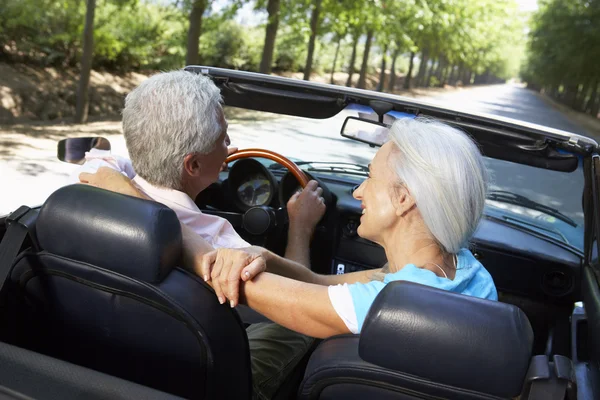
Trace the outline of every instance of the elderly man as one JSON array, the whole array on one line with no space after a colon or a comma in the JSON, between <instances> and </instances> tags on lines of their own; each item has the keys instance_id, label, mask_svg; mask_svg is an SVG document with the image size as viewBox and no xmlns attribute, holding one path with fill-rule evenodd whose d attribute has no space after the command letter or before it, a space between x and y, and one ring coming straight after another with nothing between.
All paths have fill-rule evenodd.
<instances>
[{"instance_id":1,"label":"elderly man","mask_svg":"<svg viewBox=\"0 0 600 400\"><path fill-rule=\"evenodd\" d=\"M138 188L149 197L168 206L176 212L181 222L192 229L214 248L241 248L250 246L235 231L229 222L222 218L201 213L194 200L200 192L216 181L228 153L229 138L219 90L209 78L184 71L174 71L155 75L144 81L126 97L123 113L123 132L131 161L112 155L108 152L94 149L86 155L86 163L76 173L93 173L104 165L120 171L132 179ZM287 206L290 222L286 257L310 268L309 245L315 227L325 211L325 207L320 196L322 189L312 180L304 191L292 197Z\"/></svg>"},{"instance_id":2,"label":"elderly man","mask_svg":"<svg viewBox=\"0 0 600 400\"><path fill-rule=\"evenodd\" d=\"M123 130L131 161L112 155L105 151L93 150L86 155L87 162L76 172L81 182L107 189L160 202L173 209L180 219L185 240L192 242L203 254L217 248L241 248L251 246L238 236L228 221L219 217L203 214L193 201L198 194L216 180L228 153L229 139L219 91L209 78L183 71L157 74L146 80L127 96L123 113ZM287 329L274 323L258 323L248 326L247 331L251 356L254 398L263 400L271 398L281 384L311 346L314 339ZM315 181L311 181L303 191L294 195L287 205L290 221L286 259L279 257L279 262L309 265L309 243L315 227L325 211L325 206L320 196L322 192ZM185 265L193 264L193 260L187 259ZM248 251L263 251L259 247ZM225 303L225 298L219 298L220 303Z\"/></svg>"}]
</instances>

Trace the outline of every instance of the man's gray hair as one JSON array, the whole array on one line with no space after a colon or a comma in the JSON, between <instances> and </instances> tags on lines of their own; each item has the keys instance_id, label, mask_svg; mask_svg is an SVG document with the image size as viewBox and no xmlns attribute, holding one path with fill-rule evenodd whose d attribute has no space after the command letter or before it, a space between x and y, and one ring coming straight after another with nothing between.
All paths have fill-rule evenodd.
<instances>
[{"instance_id":1,"label":"man's gray hair","mask_svg":"<svg viewBox=\"0 0 600 400\"><path fill-rule=\"evenodd\" d=\"M220 91L208 77L181 70L156 74L143 82L126 97L123 113L123 130L128 150L136 173L153 185L181 190L184 157L191 153L207 154L214 149L217 141L224 128L220 120L220 112L222 112Z\"/></svg>"},{"instance_id":2,"label":"man's gray hair","mask_svg":"<svg viewBox=\"0 0 600 400\"><path fill-rule=\"evenodd\" d=\"M390 130L390 138L396 145L396 157L391 157L393 167L401 183L405 185L413 197L428 229L444 251L454 254L467 244L475 230L482 216L485 203L488 180L488 173L479 149L470 137L463 132L440 122L419 118L412 119L404 118L395 122Z\"/></svg>"}]
</instances>

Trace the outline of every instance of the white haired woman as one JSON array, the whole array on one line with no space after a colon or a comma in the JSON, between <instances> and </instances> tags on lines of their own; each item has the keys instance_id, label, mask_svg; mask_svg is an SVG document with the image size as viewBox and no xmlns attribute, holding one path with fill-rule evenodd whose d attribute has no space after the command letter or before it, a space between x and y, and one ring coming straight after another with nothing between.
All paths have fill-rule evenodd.
<instances>
[{"instance_id":1,"label":"white haired woman","mask_svg":"<svg viewBox=\"0 0 600 400\"><path fill-rule=\"evenodd\" d=\"M354 197L362 202L362 214L358 235L382 245L389 261L382 269L331 276L320 275L262 249L252 250L219 249L195 258L195 268L198 274L211 283L221 301L226 297L234 306L238 299L280 325L309 336L322 338L344 333L359 333L372 302L386 284L396 280L410 281L476 297L498 300L493 278L466 247L482 216L487 186L487 174L481 153L475 144L465 133L442 123L417 118L396 121L390 131L390 141L381 147L370 164L370 175L354 193ZM188 241L187 250L192 257L196 253L192 241Z\"/></svg>"}]
</instances>

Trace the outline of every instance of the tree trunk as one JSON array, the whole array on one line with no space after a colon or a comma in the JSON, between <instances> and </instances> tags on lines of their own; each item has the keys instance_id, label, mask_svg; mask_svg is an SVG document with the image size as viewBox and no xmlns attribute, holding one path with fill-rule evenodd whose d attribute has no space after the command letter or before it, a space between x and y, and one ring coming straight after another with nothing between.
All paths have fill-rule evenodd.
<instances>
[{"instance_id":1,"label":"tree trunk","mask_svg":"<svg viewBox=\"0 0 600 400\"><path fill-rule=\"evenodd\" d=\"M81 70L77 94L75 120L76 123L83 123L87 122L89 106L88 91L93 55L93 48L94 18L95 14L96 0L87 0L86 15L83 38L83 49L81 63Z\"/></svg>"},{"instance_id":2,"label":"tree trunk","mask_svg":"<svg viewBox=\"0 0 600 400\"><path fill-rule=\"evenodd\" d=\"M269 0L267 5L268 21L266 28L265 38L261 62L259 69L260 73L270 74L272 65L276 36L277 33L280 15L280 0Z\"/></svg>"},{"instance_id":3,"label":"tree trunk","mask_svg":"<svg viewBox=\"0 0 600 400\"><path fill-rule=\"evenodd\" d=\"M341 44L342 38L341 34L339 37L338 35L338 40L334 57L333 64L331 71L330 83L333 84L334 84L334 74L336 67L338 56Z\"/></svg>"},{"instance_id":4,"label":"tree trunk","mask_svg":"<svg viewBox=\"0 0 600 400\"><path fill-rule=\"evenodd\" d=\"M410 55L409 68L407 74L405 78L403 87L407 90L410 89L411 80L414 66L414 61L415 53L413 50Z\"/></svg>"},{"instance_id":5,"label":"tree trunk","mask_svg":"<svg viewBox=\"0 0 600 400\"><path fill-rule=\"evenodd\" d=\"M392 94L395 90L396 79L395 68L396 62L400 52L398 48L396 48L393 53L392 60L388 90Z\"/></svg>"},{"instance_id":6,"label":"tree trunk","mask_svg":"<svg viewBox=\"0 0 600 400\"><path fill-rule=\"evenodd\" d=\"M387 43L384 47L382 58L381 69L380 75L379 82L377 86L377 91L382 92L385 88L385 78L386 60L388 47Z\"/></svg>"},{"instance_id":7,"label":"tree trunk","mask_svg":"<svg viewBox=\"0 0 600 400\"><path fill-rule=\"evenodd\" d=\"M352 79L354 71L355 62L356 58L357 46L360 35L356 34L355 34L353 38L353 51L352 49L351 57L348 69L348 77L346 85L348 87L350 87L352 83Z\"/></svg>"},{"instance_id":8,"label":"tree trunk","mask_svg":"<svg viewBox=\"0 0 600 400\"><path fill-rule=\"evenodd\" d=\"M592 113L591 112L596 101L597 96L599 87L600 85L600 80L596 79L593 84L589 98L585 106L583 111Z\"/></svg>"},{"instance_id":9,"label":"tree trunk","mask_svg":"<svg viewBox=\"0 0 600 400\"><path fill-rule=\"evenodd\" d=\"M576 97L575 104L575 109L578 111L584 111L585 101L590 90L591 84L590 80L588 79L582 86L581 90L578 93Z\"/></svg>"},{"instance_id":10,"label":"tree trunk","mask_svg":"<svg viewBox=\"0 0 600 400\"><path fill-rule=\"evenodd\" d=\"M444 65L443 59L441 56L438 60L438 62L434 75L438 81L438 84L441 80L441 76Z\"/></svg>"},{"instance_id":11,"label":"tree trunk","mask_svg":"<svg viewBox=\"0 0 600 400\"><path fill-rule=\"evenodd\" d=\"M576 103L577 89L577 85L572 85L572 84L566 86L565 90L564 103L571 108L575 109Z\"/></svg>"},{"instance_id":12,"label":"tree trunk","mask_svg":"<svg viewBox=\"0 0 600 400\"><path fill-rule=\"evenodd\" d=\"M455 86L456 82L456 68L454 65L450 65L450 69L448 78L447 79L448 84L451 85Z\"/></svg>"},{"instance_id":13,"label":"tree trunk","mask_svg":"<svg viewBox=\"0 0 600 400\"><path fill-rule=\"evenodd\" d=\"M448 64L447 63L442 72L442 74L440 84L441 87L443 88L446 84L448 82L450 71L452 68L452 66Z\"/></svg>"},{"instance_id":14,"label":"tree trunk","mask_svg":"<svg viewBox=\"0 0 600 400\"><path fill-rule=\"evenodd\" d=\"M186 65L194 65L199 63L199 40L201 32L202 20L203 14L206 8L206 0L195 0L192 6L189 18L189 24L187 42Z\"/></svg>"},{"instance_id":15,"label":"tree trunk","mask_svg":"<svg viewBox=\"0 0 600 400\"><path fill-rule=\"evenodd\" d=\"M600 96L598 92L600 91L600 81L596 80L596 84L592 90L592 92L588 101L588 106L585 108L589 108L590 112L590 115L595 118L598 118L598 112L600 112Z\"/></svg>"},{"instance_id":16,"label":"tree trunk","mask_svg":"<svg viewBox=\"0 0 600 400\"><path fill-rule=\"evenodd\" d=\"M303 80L310 80L310 75L312 71L312 65L314 53L315 45L316 38L319 25L319 19L320 17L322 0L314 0L314 6L312 11L311 20L311 35L309 41L307 58L306 60Z\"/></svg>"},{"instance_id":17,"label":"tree trunk","mask_svg":"<svg viewBox=\"0 0 600 400\"><path fill-rule=\"evenodd\" d=\"M367 33L367 36L361 69L358 83L356 87L363 89L366 87L366 81L368 65L368 61L371 44L373 37L374 32L371 28Z\"/></svg>"},{"instance_id":18,"label":"tree trunk","mask_svg":"<svg viewBox=\"0 0 600 400\"><path fill-rule=\"evenodd\" d=\"M458 86L458 82L460 82L461 86L464 85L463 81L464 77L464 73L465 69L463 64L460 64L457 71L456 80L456 85L454 86Z\"/></svg>"},{"instance_id":19,"label":"tree trunk","mask_svg":"<svg viewBox=\"0 0 600 400\"><path fill-rule=\"evenodd\" d=\"M558 99L559 95L559 85L552 85L549 90L549 93L552 98L556 100Z\"/></svg>"},{"instance_id":20,"label":"tree trunk","mask_svg":"<svg viewBox=\"0 0 600 400\"><path fill-rule=\"evenodd\" d=\"M439 64L439 61L435 62L437 61L434 60L431 65L427 72L427 75L425 81L425 87L430 87L431 78L434 73L434 70L437 64Z\"/></svg>"},{"instance_id":21,"label":"tree trunk","mask_svg":"<svg viewBox=\"0 0 600 400\"><path fill-rule=\"evenodd\" d=\"M600 111L600 97L598 94L598 85L597 83L596 87L593 92L594 95L593 98L590 98L590 103L591 101L590 108L590 114L595 118L597 118Z\"/></svg>"},{"instance_id":22,"label":"tree trunk","mask_svg":"<svg viewBox=\"0 0 600 400\"><path fill-rule=\"evenodd\" d=\"M425 81L425 75L427 71L427 64L429 60L428 51L424 49L421 53L421 58L420 62L419 69L417 76L416 86L419 87L423 85Z\"/></svg>"}]
</instances>

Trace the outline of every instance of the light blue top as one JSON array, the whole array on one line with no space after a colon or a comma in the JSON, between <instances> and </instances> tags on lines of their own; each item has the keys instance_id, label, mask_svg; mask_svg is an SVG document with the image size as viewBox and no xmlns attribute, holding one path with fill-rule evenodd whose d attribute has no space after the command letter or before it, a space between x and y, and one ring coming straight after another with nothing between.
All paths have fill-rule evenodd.
<instances>
[{"instance_id":1,"label":"light blue top","mask_svg":"<svg viewBox=\"0 0 600 400\"><path fill-rule=\"evenodd\" d=\"M493 300L497 300L498 296L493 280L490 274L468 249L464 248L457 255L457 268L454 280L439 277L432 271L417 267L413 264L409 264L397 272L386 274L383 281L372 281L368 283L356 283L348 285L357 319L358 331L360 332L370 307L378 294L388 282L401 280L413 282L467 295Z\"/></svg>"}]
</instances>

